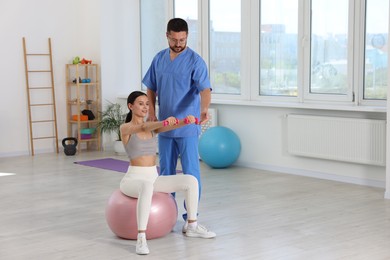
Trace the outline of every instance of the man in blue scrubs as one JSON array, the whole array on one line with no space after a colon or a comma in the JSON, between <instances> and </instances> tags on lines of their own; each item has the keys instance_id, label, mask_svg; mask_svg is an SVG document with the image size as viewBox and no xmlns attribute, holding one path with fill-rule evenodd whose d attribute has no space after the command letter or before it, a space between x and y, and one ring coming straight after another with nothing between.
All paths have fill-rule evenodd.
<instances>
[{"instance_id":1,"label":"man in blue scrubs","mask_svg":"<svg viewBox=\"0 0 390 260\"><path fill-rule=\"evenodd\" d=\"M147 88L147 93L150 104L148 121L154 121L158 119L155 113L156 96L159 108L159 113L158 118L165 118L172 116L182 119L189 115L193 115L199 119L200 124L205 123L208 119L208 109L211 99L211 87L206 64L202 58L195 52L187 46L188 26L185 20L178 18L174 18L168 22L166 35L169 46L170 47L159 52L154 58L142 82ZM200 168L198 150L198 138L201 130L199 125L191 124L190 125L171 131L160 133L158 138L159 148L160 174L165 175L171 175L176 174L176 169L178 158L180 157L183 173L192 175L198 179L199 185L199 197L201 192ZM182 216L186 221L186 213Z\"/></svg>"}]
</instances>

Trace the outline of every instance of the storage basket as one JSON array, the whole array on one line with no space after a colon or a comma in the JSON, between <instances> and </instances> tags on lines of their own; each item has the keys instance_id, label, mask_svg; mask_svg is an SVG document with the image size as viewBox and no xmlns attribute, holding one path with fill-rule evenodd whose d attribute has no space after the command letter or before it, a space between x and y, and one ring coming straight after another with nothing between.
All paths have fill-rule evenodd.
<instances>
[{"instance_id":1,"label":"storage basket","mask_svg":"<svg viewBox=\"0 0 390 260\"><path fill-rule=\"evenodd\" d=\"M91 139L92 138L92 134L81 134L81 139L83 140L87 139Z\"/></svg>"},{"instance_id":2,"label":"storage basket","mask_svg":"<svg viewBox=\"0 0 390 260\"><path fill-rule=\"evenodd\" d=\"M95 132L96 128L84 128L80 130L80 133L83 134L93 134Z\"/></svg>"},{"instance_id":3,"label":"storage basket","mask_svg":"<svg viewBox=\"0 0 390 260\"><path fill-rule=\"evenodd\" d=\"M86 115L73 115L72 118L73 121L78 121L79 116L80 117L80 121L88 121L88 116Z\"/></svg>"}]
</instances>

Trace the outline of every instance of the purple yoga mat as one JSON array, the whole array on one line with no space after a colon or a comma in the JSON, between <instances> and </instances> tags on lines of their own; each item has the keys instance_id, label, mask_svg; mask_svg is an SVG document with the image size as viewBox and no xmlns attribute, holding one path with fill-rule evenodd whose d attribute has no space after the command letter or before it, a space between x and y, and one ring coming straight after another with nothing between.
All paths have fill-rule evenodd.
<instances>
[{"instance_id":1,"label":"purple yoga mat","mask_svg":"<svg viewBox=\"0 0 390 260\"><path fill-rule=\"evenodd\" d=\"M127 161L110 158L106 158L102 159L92 160L75 162L73 163L97 168L115 171L125 173L127 172L129 166L129 162ZM176 173L180 173L183 171L177 170ZM159 167L156 168L159 170Z\"/></svg>"},{"instance_id":2,"label":"purple yoga mat","mask_svg":"<svg viewBox=\"0 0 390 260\"><path fill-rule=\"evenodd\" d=\"M82 165L87 166L104 169L120 172L124 173L127 172L128 166L129 166L129 162L127 161L110 158L104 158L106 159L101 159L84 161L74 162L74 163Z\"/></svg>"}]
</instances>

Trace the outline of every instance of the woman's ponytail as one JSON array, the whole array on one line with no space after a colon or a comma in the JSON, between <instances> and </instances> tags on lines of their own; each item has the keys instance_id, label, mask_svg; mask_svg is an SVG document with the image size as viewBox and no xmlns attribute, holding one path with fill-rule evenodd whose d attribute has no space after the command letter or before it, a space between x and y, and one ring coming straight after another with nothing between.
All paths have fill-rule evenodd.
<instances>
[{"instance_id":1,"label":"woman's ponytail","mask_svg":"<svg viewBox=\"0 0 390 260\"><path fill-rule=\"evenodd\" d=\"M132 111L130 110L127 115L125 121L125 123L127 123L131 121L132 117Z\"/></svg>"}]
</instances>

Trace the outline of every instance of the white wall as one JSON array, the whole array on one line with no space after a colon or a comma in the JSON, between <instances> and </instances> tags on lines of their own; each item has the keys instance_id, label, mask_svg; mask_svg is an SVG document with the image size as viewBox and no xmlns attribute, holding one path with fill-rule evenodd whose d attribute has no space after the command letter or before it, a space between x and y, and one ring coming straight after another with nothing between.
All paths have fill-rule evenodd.
<instances>
[{"instance_id":1,"label":"white wall","mask_svg":"<svg viewBox=\"0 0 390 260\"><path fill-rule=\"evenodd\" d=\"M16 0L2 0L0 4L0 65L0 120L1 128L0 157L20 155L29 153L28 121L22 46L22 37L25 36L32 47L40 48L46 44L47 37L52 37L59 131L60 140L66 135L65 84L65 64L70 62L74 56L79 55L93 60L101 65L102 94L103 104L105 100L116 101L118 96L127 96L132 90L139 89L141 85L139 5L139 0L102 0L98 1L90 0L77 1L41 0L30 1ZM296 109L224 105L212 105L218 109L218 123L231 128L241 137L242 151L237 164L244 166L318 177L376 186L384 186L385 168L379 167L305 158L292 156L286 153L284 120L287 113L308 112ZM326 111L311 110L310 113L332 115L349 115L384 119L386 115L382 113L369 113ZM105 138L104 146L110 148L110 138ZM44 146L42 150L49 149Z\"/></svg>"},{"instance_id":2,"label":"white wall","mask_svg":"<svg viewBox=\"0 0 390 260\"><path fill-rule=\"evenodd\" d=\"M139 40L140 30L139 7L139 1L135 0L118 0L112 1L106 0L102 0L102 10L104 10L104 15L101 16L101 46L102 68L102 75L103 95L107 100L114 101L120 95L127 96L133 90L138 90L141 86L140 49Z\"/></svg>"},{"instance_id":3,"label":"white wall","mask_svg":"<svg viewBox=\"0 0 390 260\"><path fill-rule=\"evenodd\" d=\"M66 133L65 80L65 64L70 63L75 56L84 57L88 59L92 59L94 63L100 64L100 4L93 0L85 0L81 1L73 0L62 1L58 0L36 0L32 1L18 0L1 0L0 5L0 108L1 135L0 146L0 157L29 154L30 146L29 142L28 113L22 41L22 37L26 37L28 51L34 53L48 52L48 37L52 39L53 65L57 108L58 128L59 139L66 137ZM53 150L54 144L47 144L41 145L35 141L36 152Z\"/></svg>"},{"instance_id":4,"label":"white wall","mask_svg":"<svg viewBox=\"0 0 390 260\"><path fill-rule=\"evenodd\" d=\"M218 111L218 124L231 128L240 137L242 149L241 153L236 164L241 166L288 173L308 176L380 187L384 187L385 183L385 167L374 166L350 163L293 156L287 153L286 136L286 114L293 113L298 113L337 116L385 119L386 115L383 113L363 113L311 110L247 106L225 105L213 105Z\"/></svg>"},{"instance_id":5,"label":"white wall","mask_svg":"<svg viewBox=\"0 0 390 260\"><path fill-rule=\"evenodd\" d=\"M126 97L131 91L141 89L141 83L140 48L140 42L139 38L140 32L139 5L139 0L117 0L113 1L107 0L102 0L102 10L104 10L104 15L101 16L101 52L102 62L101 66L102 70L101 77L103 87L102 90L102 103L103 107L107 104L107 100L111 102L123 102L123 100L117 100L118 96ZM103 139L103 146L105 150L111 150L113 145L112 141L113 137L105 135ZM127 112L126 107L123 112Z\"/></svg>"}]
</instances>

